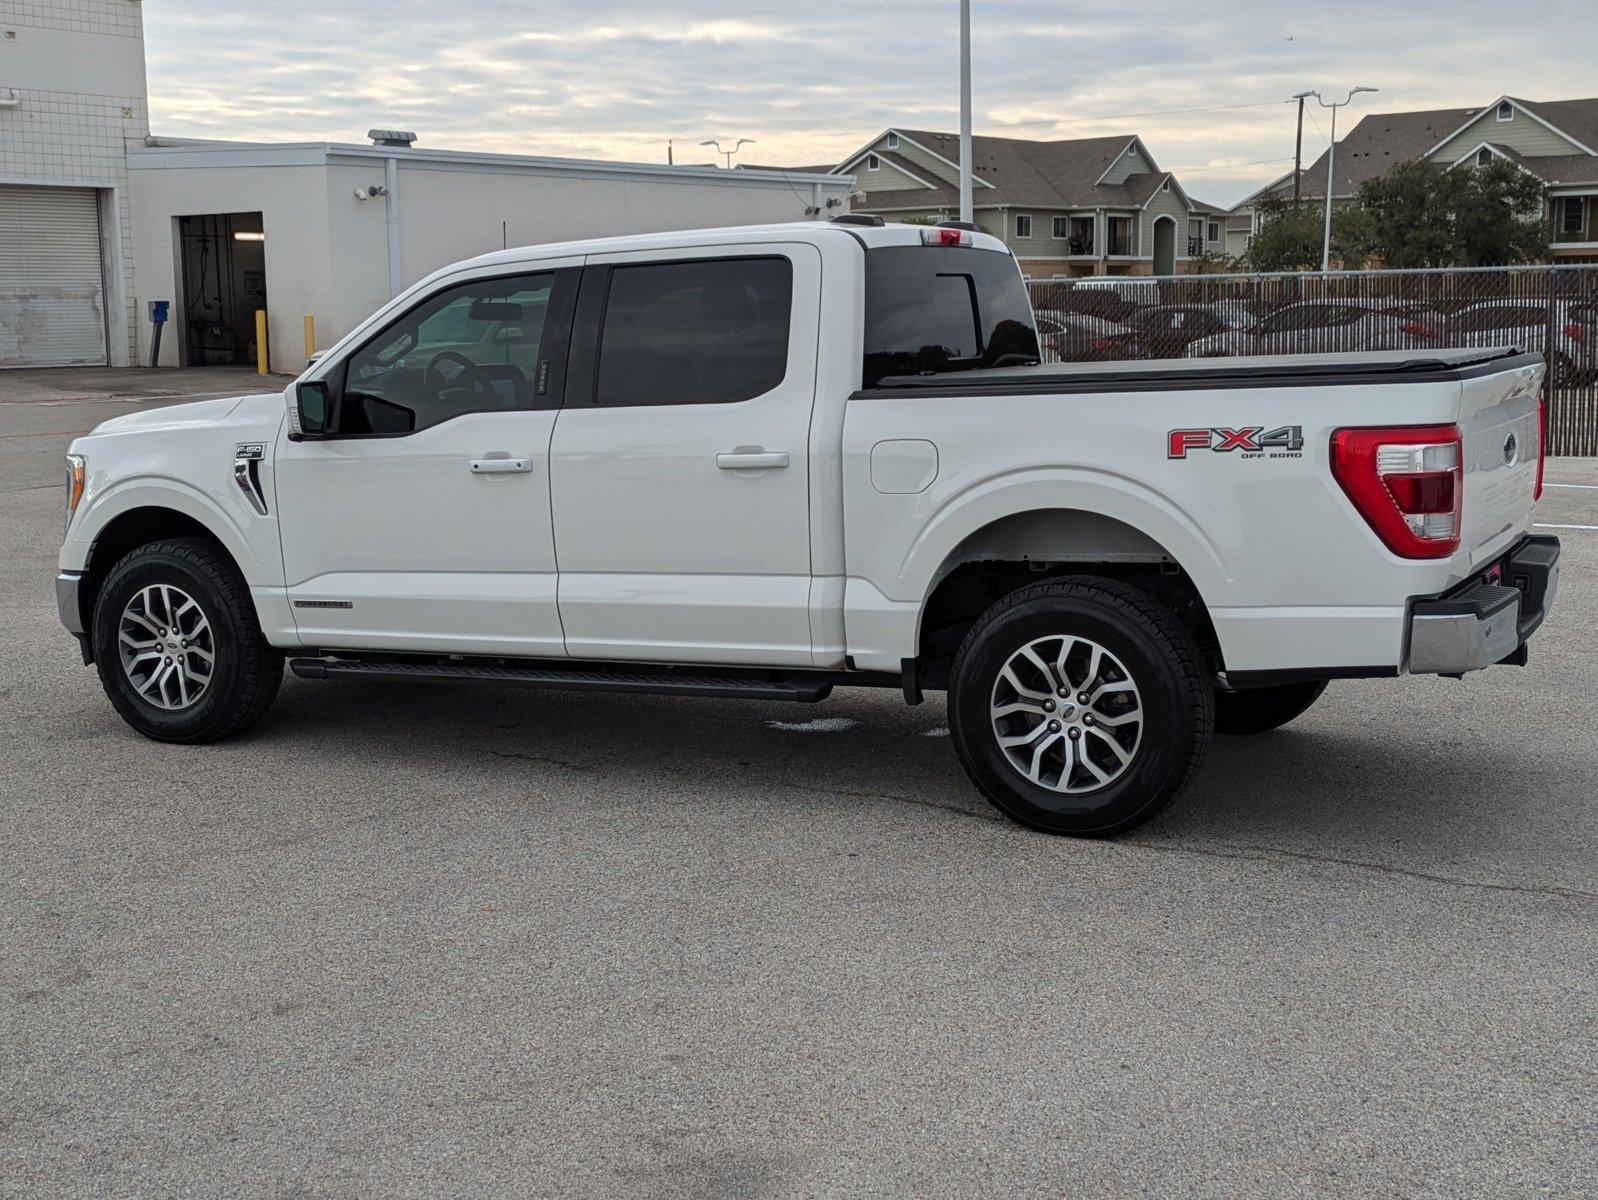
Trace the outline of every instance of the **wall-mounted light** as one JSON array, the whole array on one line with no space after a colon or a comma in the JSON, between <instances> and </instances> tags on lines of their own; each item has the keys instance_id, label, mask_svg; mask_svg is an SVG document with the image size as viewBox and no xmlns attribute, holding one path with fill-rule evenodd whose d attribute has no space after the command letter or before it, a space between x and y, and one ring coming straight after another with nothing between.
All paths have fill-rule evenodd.
<instances>
[{"instance_id":1,"label":"wall-mounted light","mask_svg":"<svg viewBox=\"0 0 1598 1200\"><path fill-rule=\"evenodd\" d=\"M233 235L234 241L245 242L264 242L265 238L264 232L246 231L236 231Z\"/></svg>"},{"instance_id":2,"label":"wall-mounted light","mask_svg":"<svg viewBox=\"0 0 1598 1200\"><path fill-rule=\"evenodd\" d=\"M368 186L356 187L353 194L358 201L366 201L375 197L380 197L388 195L388 188L384 185L379 184Z\"/></svg>"}]
</instances>

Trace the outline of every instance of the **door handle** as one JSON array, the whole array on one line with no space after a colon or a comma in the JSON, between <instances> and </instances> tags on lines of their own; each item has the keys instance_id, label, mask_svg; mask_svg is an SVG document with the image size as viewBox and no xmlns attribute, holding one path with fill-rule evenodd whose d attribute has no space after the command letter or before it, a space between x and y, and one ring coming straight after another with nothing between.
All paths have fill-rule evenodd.
<instances>
[{"instance_id":1,"label":"door handle","mask_svg":"<svg viewBox=\"0 0 1598 1200\"><path fill-rule=\"evenodd\" d=\"M718 468L724 470L762 470L787 468L789 464L789 454L785 451L766 451L758 449L740 449L734 451L719 453L716 458Z\"/></svg>"},{"instance_id":2,"label":"door handle","mask_svg":"<svg viewBox=\"0 0 1598 1200\"><path fill-rule=\"evenodd\" d=\"M469 469L472 473L483 474L512 473L524 473L532 471L532 462L530 458L514 458L508 457L491 457L469 460Z\"/></svg>"}]
</instances>

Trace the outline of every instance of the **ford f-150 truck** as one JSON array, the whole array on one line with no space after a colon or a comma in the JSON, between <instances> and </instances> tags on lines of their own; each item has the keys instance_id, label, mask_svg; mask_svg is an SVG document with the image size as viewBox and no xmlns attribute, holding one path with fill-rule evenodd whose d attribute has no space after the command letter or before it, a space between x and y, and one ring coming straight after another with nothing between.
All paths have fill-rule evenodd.
<instances>
[{"instance_id":1,"label":"ford f-150 truck","mask_svg":"<svg viewBox=\"0 0 1598 1200\"><path fill-rule=\"evenodd\" d=\"M818 701L836 686L892 686L911 703L944 689L953 744L973 783L1006 815L1042 831L1103 836L1143 822L1189 784L1214 732L1265 732L1304 712L1331 679L1472 671L1520 662L1557 589L1559 542L1527 534L1541 482L1541 359L1509 349L1044 366L1019 266L999 241L968 226L910 227L854 216L825 222L640 236L501 251L443 269L398 296L316 361L286 392L181 405L112 419L70 446L66 530L57 579L58 608L117 711L141 734L171 743L216 740L250 727L274 700L284 665L307 680L449 680L555 688Z\"/></svg>"}]
</instances>

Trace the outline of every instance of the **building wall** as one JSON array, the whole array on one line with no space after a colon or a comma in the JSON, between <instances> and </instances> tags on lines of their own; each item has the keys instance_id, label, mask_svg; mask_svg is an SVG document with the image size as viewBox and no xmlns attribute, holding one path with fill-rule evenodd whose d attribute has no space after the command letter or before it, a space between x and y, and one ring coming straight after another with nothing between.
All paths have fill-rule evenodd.
<instances>
[{"instance_id":1,"label":"building wall","mask_svg":"<svg viewBox=\"0 0 1598 1200\"><path fill-rule=\"evenodd\" d=\"M136 316L133 297L130 208L124 144L141 144L149 132L140 4L125 0L0 0L0 88L16 90L18 105L0 109L0 183L27 183L93 187L100 191L110 362L125 363L132 350Z\"/></svg>"},{"instance_id":2,"label":"building wall","mask_svg":"<svg viewBox=\"0 0 1598 1200\"><path fill-rule=\"evenodd\" d=\"M270 360L274 369L296 372L304 366L303 314L315 315L321 344L330 344L322 326L338 309L334 294L347 286L341 278L336 290L331 263L328 184L326 168L312 165L209 168L149 168L149 155L136 157L130 174L133 204L132 257L135 300L142 314L146 300L172 300L171 322L163 334L160 366L179 366L185 314L178 273L177 217L216 213L261 212L263 222ZM380 225L374 247L367 238L341 249L341 258L354 263L381 254L386 244ZM148 321L139 320L136 327L138 362L148 361L150 332Z\"/></svg>"},{"instance_id":3,"label":"building wall","mask_svg":"<svg viewBox=\"0 0 1598 1200\"><path fill-rule=\"evenodd\" d=\"M1485 140L1530 156L1581 154L1581 149L1517 106L1511 121L1498 122L1495 107L1486 110L1433 154L1431 159L1445 165L1451 164L1470 152Z\"/></svg>"},{"instance_id":4,"label":"building wall","mask_svg":"<svg viewBox=\"0 0 1598 1200\"><path fill-rule=\"evenodd\" d=\"M873 172L867 169L867 155L862 155L849 171L856 179L855 190L863 192L914 189L924 188L923 182L902 171L887 161L879 158L879 169Z\"/></svg>"},{"instance_id":5,"label":"building wall","mask_svg":"<svg viewBox=\"0 0 1598 1200\"><path fill-rule=\"evenodd\" d=\"M305 363L303 317L313 316L318 350L329 347L390 299L386 201L381 197L357 200L354 189L384 183L384 158L338 154L310 165L237 166L249 149L171 147L134 154L131 173L136 217L133 247L138 301L172 298L174 323L163 337L162 364L177 365L183 315L177 280L176 217L206 213L261 212L263 221L270 358L274 369L298 373ZM749 179L744 171L693 182L654 175L587 175L559 168L526 169L401 161L396 189L401 235L399 274L402 289L453 262L512 246L650 232L802 220L812 197L807 185ZM208 155L232 159L230 166L161 165L193 162ZM147 354L149 329L139 328L140 354ZM280 157L305 160L308 151L285 149ZM842 196L851 185L840 181L829 194Z\"/></svg>"},{"instance_id":6,"label":"building wall","mask_svg":"<svg viewBox=\"0 0 1598 1200\"><path fill-rule=\"evenodd\" d=\"M1176 258L1180 260L1186 257L1186 240L1187 224L1190 211L1174 184L1169 192L1157 191L1140 214L1137 247L1140 254L1147 256L1152 255L1154 246L1153 229L1155 220L1162 216L1173 217L1176 222Z\"/></svg>"},{"instance_id":7,"label":"building wall","mask_svg":"<svg viewBox=\"0 0 1598 1200\"><path fill-rule=\"evenodd\" d=\"M1131 154L1123 153L1108 169L1103 179L1104 184L1118 184L1123 182L1131 175L1154 171L1154 166L1135 144Z\"/></svg>"},{"instance_id":8,"label":"building wall","mask_svg":"<svg viewBox=\"0 0 1598 1200\"><path fill-rule=\"evenodd\" d=\"M949 153L943 153L935 142L930 150L942 155L948 162L942 161L907 138L901 137L899 146L893 151L911 163L928 183L936 184L940 182L953 186L958 186L958 169L950 164L958 160L958 146L952 145ZM886 149L887 143L885 136L874 145L873 149ZM974 189L983 191L983 185L974 181Z\"/></svg>"}]
</instances>

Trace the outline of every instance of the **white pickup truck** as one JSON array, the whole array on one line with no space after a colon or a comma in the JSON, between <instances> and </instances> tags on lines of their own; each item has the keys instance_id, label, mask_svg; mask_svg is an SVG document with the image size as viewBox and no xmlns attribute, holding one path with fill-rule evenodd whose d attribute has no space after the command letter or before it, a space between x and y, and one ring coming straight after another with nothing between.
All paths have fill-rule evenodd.
<instances>
[{"instance_id":1,"label":"white pickup truck","mask_svg":"<svg viewBox=\"0 0 1598 1200\"><path fill-rule=\"evenodd\" d=\"M1333 678L1464 672L1518 662L1556 593L1559 542L1527 534L1541 482L1541 359L1505 350L1044 366L1018 265L997 240L964 226L908 227L852 216L834 221L632 237L502 251L448 267L410 288L344 338L283 393L201 402L112 419L69 447L67 525L57 581L58 610L121 716L149 738L192 743L234 735L263 716L288 666L306 679L458 680L555 688L819 701L835 686L893 686L911 703L946 689L952 741L973 782L1006 815L1042 831L1103 836L1147 820L1190 782L1214 732L1264 732L1301 714Z\"/></svg>"}]
</instances>

